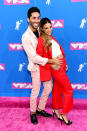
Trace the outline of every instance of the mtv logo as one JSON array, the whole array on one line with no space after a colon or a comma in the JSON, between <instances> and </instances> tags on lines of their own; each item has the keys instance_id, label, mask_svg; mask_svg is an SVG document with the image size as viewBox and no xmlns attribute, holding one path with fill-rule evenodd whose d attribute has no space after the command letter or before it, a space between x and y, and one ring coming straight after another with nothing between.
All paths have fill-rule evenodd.
<instances>
[{"instance_id":1,"label":"mtv logo","mask_svg":"<svg viewBox=\"0 0 87 131\"><path fill-rule=\"evenodd\" d=\"M16 83L18 82L13 82L12 84L12 88L15 89L32 89L32 83L24 83L20 82Z\"/></svg>"},{"instance_id":2,"label":"mtv logo","mask_svg":"<svg viewBox=\"0 0 87 131\"><path fill-rule=\"evenodd\" d=\"M5 70L5 64L0 64L0 70Z\"/></svg>"},{"instance_id":3,"label":"mtv logo","mask_svg":"<svg viewBox=\"0 0 87 131\"><path fill-rule=\"evenodd\" d=\"M52 24L52 27L55 28L64 28L64 20L51 20Z\"/></svg>"},{"instance_id":4,"label":"mtv logo","mask_svg":"<svg viewBox=\"0 0 87 131\"><path fill-rule=\"evenodd\" d=\"M23 50L23 47L21 43L11 43L7 44L9 45L9 50Z\"/></svg>"},{"instance_id":5,"label":"mtv logo","mask_svg":"<svg viewBox=\"0 0 87 131\"><path fill-rule=\"evenodd\" d=\"M13 5L26 4L30 4L30 0L4 0L4 5Z\"/></svg>"},{"instance_id":6,"label":"mtv logo","mask_svg":"<svg viewBox=\"0 0 87 131\"><path fill-rule=\"evenodd\" d=\"M18 20L20 21L16 21L16 25L15 30L19 30L19 28L21 24L23 21L24 20Z\"/></svg>"},{"instance_id":7,"label":"mtv logo","mask_svg":"<svg viewBox=\"0 0 87 131\"><path fill-rule=\"evenodd\" d=\"M87 0L71 0L71 2L82 2L87 1Z\"/></svg>"},{"instance_id":8,"label":"mtv logo","mask_svg":"<svg viewBox=\"0 0 87 131\"><path fill-rule=\"evenodd\" d=\"M47 0L46 3L47 4L49 5L50 4L50 0Z\"/></svg>"},{"instance_id":9,"label":"mtv logo","mask_svg":"<svg viewBox=\"0 0 87 131\"><path fill-rule=\"evenodd\" d=\"M70 50L87 50L87 42L71 42L70 45Z\"/></svg>"},{"instance_id":10,"label":"mtv logo","mask_svg":"<svg viewBox=\"0 0 87 131\"><path fill-rule=\"evenodd\" d=\"M18 71L20 71L20 73L23 69L23 68L26 64L25 63L21 63L20 65L19 63L19 67Z\"/></svg>"},{"instance_id":11,"label":"mtv logo","mask_svg":"<svg viewBox=\"0 0 87 131\"><path fill-rule=\"evenodd\" d=\"M86 23L87 23L87 18L83 18L81 21L80 28L84 29L82 28L84 28Z\"/></svg>"},{"instance_id":12,"label":"mtv logo","mask_svg":"<svg viewBox=\"0 0 87 131\"><path fill-rule=\"evenodd\" d=\"M85 63L82 63L79 65L78 72L82 72L85 66L87 66L87 63L83 62Z\"/></svg>"},{"instance_id":13,"label":"mtv logo","mask_svg":"<svg viewBox=\"0 0 87 131\"><path fill-rule=\"evenodd\" d=\"M73 89L78 90L87 90L87 84L77 84L73 83L72 86Z\"/></svg>"}]
</instances>

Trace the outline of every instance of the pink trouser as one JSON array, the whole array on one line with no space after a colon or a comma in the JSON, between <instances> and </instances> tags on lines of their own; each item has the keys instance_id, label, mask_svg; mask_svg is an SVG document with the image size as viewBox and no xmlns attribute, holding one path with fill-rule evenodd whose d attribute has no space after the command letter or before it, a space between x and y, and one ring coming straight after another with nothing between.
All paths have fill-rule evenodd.
<instances>
[{"instance_id":1,"label":"pink trouser","mask_svg":"<svg viewBox=\"0 0 87 131\"><path fill-rule=\"evenodd\" d=\"M30 98L30 112L36 112L37 106L37 98L39 94L40 90L41 83L40 78L40 72L38 71L33 71L31 72L32 82L32 90ZM43 86L44 86L42 94L40 98L40 99L38 107L39 109L44 110L45 108L45 107L48 97L52 90L52 82L50 79L49 81L43 82Z\"/></svg>"}]
</instances>

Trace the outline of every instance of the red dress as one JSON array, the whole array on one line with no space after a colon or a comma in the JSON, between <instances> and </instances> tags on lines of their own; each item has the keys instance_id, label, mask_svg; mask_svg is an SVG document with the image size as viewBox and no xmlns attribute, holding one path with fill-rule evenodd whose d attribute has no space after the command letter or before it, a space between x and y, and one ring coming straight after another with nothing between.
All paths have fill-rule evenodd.
<instances>
[{"instance_id":1,"label":"red dress","mask_svg":"<svg viewBox=\"0 0 87 131\"><path fill-rule=\"evenodd\" d=\"M62 60L63 60L63 63L60 69L61 70L55 70L50 68L50 64L46 64L44 67L40 66L40 73L41 81L46 81L51 79L51 74L53 78L53 84L52 99L52 105L53 109L57 109L62 108L62 113L66 113L70 111L73 107L73 90L70 82L66 74L66 69L65 71L66 64L65 55L62 47L61 46L56 40L53 36L51 36L53 40L54 40L59 44L61 51L63 55L64 56ZM42 37L40 36L38 39L37 52L40 56L45 57L51 59L52 59L52 48L48 51L46 52L45 48L44 47L44 41Z\"/></svg>"}]
</instances>

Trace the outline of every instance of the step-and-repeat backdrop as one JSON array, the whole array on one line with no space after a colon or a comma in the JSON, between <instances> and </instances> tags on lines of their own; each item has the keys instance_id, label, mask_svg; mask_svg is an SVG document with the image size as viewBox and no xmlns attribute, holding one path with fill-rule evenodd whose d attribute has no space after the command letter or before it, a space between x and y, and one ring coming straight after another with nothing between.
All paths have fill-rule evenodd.
<instances>
[{"instance_id":1,"label":"step-and-repeat backdrop","mask_svg":"<svg viewBox=\"0 0 87 131\"><path fill-rule=\"evenodd\" d=\"M41 18L46 17L50 18L52 20L53 30L53 35L63 47L66 55L67 65L68 63L68 69L67 74L72 84L72 86L74 90L74 98L87 98L87 0L0 0L0 96L30 96L30 94L32 87L32 83L30 73L27 69L28 61L27 62L27 57L22 47L21 40L22 34L24 33L28 26L27 19L27 11L30 7L35 6L36 6L40 9L41 13ZM43 87L43 85L42 87L39 95L40 97ZM51 93L50 96L51 98Z\"/></svg>"}]
</instances>

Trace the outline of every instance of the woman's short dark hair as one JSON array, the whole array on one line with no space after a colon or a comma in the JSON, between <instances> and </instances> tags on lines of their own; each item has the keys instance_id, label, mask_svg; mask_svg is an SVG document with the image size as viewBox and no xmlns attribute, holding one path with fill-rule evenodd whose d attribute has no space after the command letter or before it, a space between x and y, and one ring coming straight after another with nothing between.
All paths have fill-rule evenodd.
<instances>
[{"instance_id":1,"label":"woman's short dark hair","mask_svg":"<svg viewBox=\"0 0 87 131\"><path fill-rule=\"evenodd\" d=\"M27 15L27 17L30 19L31 14L34 12L38 12L40 15L40 10L36 7L32 7L28 10Z\"/></svg>"}]
</instances>

